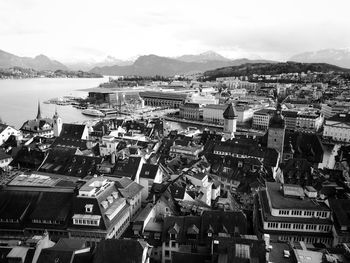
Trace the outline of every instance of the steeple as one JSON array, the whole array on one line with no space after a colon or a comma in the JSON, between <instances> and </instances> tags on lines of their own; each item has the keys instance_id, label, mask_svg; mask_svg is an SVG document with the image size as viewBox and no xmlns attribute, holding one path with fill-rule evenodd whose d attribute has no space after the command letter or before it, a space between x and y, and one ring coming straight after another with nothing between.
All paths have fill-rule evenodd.
<instances>
[{"instance_id":1,"label":"steeple","mask_svg":"<svg viewBox=\"0 0 350 263\"><path fill-rule=\"evenodd\" d=\"M54 119L59 117L57 110L57 106L55 106L55 112L53 116L53 120Z\"/></svg>"},{"instance_id":2,"label":"steeple","mask_svg":"<svg viewBox=\"0 0 350 263\"><path fill-rule=\"evenodd\" d=\"M40 102L38 99L38 110L37 114L36 119L42 119L41 113Z\"/></svg>"},{"instance_id":3,"label":"steeple","mask_svg":"<svg viewBox=\"0 0 350 263\"><path fill-rule=\"evenodd\" d=\"M57 107L55 107L55 112L53 116L53 124L54 136L57 137L60 135L62 128L62 124L63 126L62 120L59 115L57 109Z\"/></svg>"}]
</instances>

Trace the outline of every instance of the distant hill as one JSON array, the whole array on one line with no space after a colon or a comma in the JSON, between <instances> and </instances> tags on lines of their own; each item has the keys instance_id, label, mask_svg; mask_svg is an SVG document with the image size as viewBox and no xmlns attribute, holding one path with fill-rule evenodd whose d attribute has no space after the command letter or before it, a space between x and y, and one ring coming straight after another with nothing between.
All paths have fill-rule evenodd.
<instances>
[{"instance_id":1,"label":"distant hill","mask_svg":"<svg viewBox=\"0 0 350 263\"><path fill-rule=\"evenodd\" d=\"M213 51L209 51L196 55L183 55L175 59L186 62L198 62L217 61L229 61L231 60Z\"/></svg>"},{"instance_id":2,"label":"distant hill","mask_svg":"<svg viewBox=\"0 0 350 263\"><path fill-rule=\"evenodd\" d=\"M164 57L153 55L149 55L145 56L140 56L132 65L126 66L118 66L118 65L102 67L97 67L93 68L90 72L98 73L105 75L128 75L151 76L159 75L164 76L171 76L179 74L186 74L194 72L203 72L208 70L217 68L222 67L240 65L244 63L251 63L264 62L268 63L271 61L261 60L250 60L246 59L232 60L214 60L208 59L201 61L196 58L188 57L192 55L186 55L185 58L186 60L199 60L191 62L178 59ZM212 54L206 54L212 57Z\"/></svg>"},{"instance_id":3,"label":"distant hill","mask_svg":"<svg viewBox=\"0 0 350 263\"><path fill-rule=\"evenodd\" d=\"M321 50L313 52L306 52L294 55L289 59L292 61L308 63L326 63L336 65L341 67L350 68L350 49L323 49L325 50Z\"/></svg>"},{"instance_id":4,"label":"distant hill","mask_svg":"<svg viewBox=\"0 0 350 263\"><path fill-rule=\"evenodd\" d=\"M131 60L122 60L111 56L107 56L104 60L100 61L90 61L82 62L70 63L66 63L66 64L70 69L75 70L83 70L87 71L92 69L96 67L100 67L113 66L115 65L120 66L126 66L131 65L135 62Z\"/></svg>"},{"instance_id":5,"label":"distant hill","mask_svg":"<svg viewBox=\"0 0 350 263\"><path fill-rule=\"evenodd\" d=\"M0 68L9 68L14 67L31 68L37 70L67 70L68 68L64 65L58 61L49 59L47 56L43 55L39 55L34 58L26 57L20 57L4 51L0 49Z\"/></svg>"},{"instance_id":6,"label":"distant hill","mask_svg":"<svg viewBox=\"0 0 350 263\"><path fill-rule=\"evenodd\" d=\"M288 62L283 63L259 63L243 64L238 66L234 66L219 68L214 70L206 71L203 75L211 79L219 77L242 76L242 75L249 76L253 74L264 75L269 75L285 73L298 73L310 71L317 72L327 72L331 71L340 72L350 72L350 69L342 68L337 66L324 63L308 63Z\"/></svg>"}]
</instances>

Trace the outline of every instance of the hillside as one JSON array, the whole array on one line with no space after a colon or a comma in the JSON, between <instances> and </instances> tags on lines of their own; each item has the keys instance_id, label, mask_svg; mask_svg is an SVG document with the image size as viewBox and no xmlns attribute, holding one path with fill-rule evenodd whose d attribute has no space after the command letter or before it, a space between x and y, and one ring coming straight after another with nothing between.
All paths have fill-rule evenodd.
<instances>
[{"instance_id":1,"label":"hillside","mask_svg":"<svg viewBox=\"0 0 350 263\"><path fill-rule=\"evenodd\" d=\"M39 55L33 58L27 57L20 57L4 51L0 49L0 68L9 68L13 67L30 68L37 70L67 70L67 67L61 63L57 61L49 59L47 56L43 55Z\"/></svg>"},{"instance_id":2,"label":"hillside","mask_svg":"<svg viewBox=\"0 0 350 263\"><path fill-rule=\"evenodd\" d=\"M325 50L320 50L313 52L306 52L294 55L289 59L292 61L308 63L326 63L342 67L349 68L350 68L350 49L323 49Z\"/></svg>"},{"instance_id":3,"label":"hillside","mask_svg":"<svg viewBox=\"0 0 350 263\"><path fill-rule=\"evenodd\" d=\"M242 76L250 76L254 74L261 75L271 75L285 73L298 73L311 71L314 72L327 72L331 71L340 72L350 72L350 69L343 68L336 66L324 63L308 63L288 62L283 63L261 63L245 64L237 66L219 68L214 70L206 71L204 74L205 77L212 79L219 77Z\"/></svg>"},{"instance_id":4,"label":"hillside","mask_svg":"<svg viewBox=\"0 0 350 263\"><path fill-rule=\"evenodd\" d=\"M130 75L147 76L153 76L157 75L166 76L171 76L179 74L186 74L194 72L203 72L212 69L222 67L232 66L239 65L246 63L269 62L267 61L258 61L245 59L233 60L207 60L199 62L192 62L182 61L178 59L164 57L153 55L149 55L145 56L140 56L132 65L126 66L122 66L114 65L116 66L97 67L93 68L90 72L106 75L122 75L126 76Z\"/></svg>"}]
</instances>

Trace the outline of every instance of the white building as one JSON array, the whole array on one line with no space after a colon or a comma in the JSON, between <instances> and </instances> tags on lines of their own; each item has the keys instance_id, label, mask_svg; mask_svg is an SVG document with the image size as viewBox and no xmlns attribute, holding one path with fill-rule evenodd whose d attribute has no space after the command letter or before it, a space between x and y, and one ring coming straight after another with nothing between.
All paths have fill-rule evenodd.
<instances>
[{"instance_id":1,"label":"white building","mask_svg":"<svg viewBox=\"0 0 350 263\"><path fill-rule=\"evenodd\" d=\"M11 162L12 161L12 157L4 152L0 149L0 168L5 169L6 169L6 168Z\"/></svg>"},{"instance_id":2,"label":"white building","mask_svg":"<svg viewBox=\"0 0 350 263\"><path fill-rule=\"evenodd\" d=\"M324 126L323 136L331 138L336 141L349 142L350 142L350 114L348 113L341 113L336 115L335 115L326 120Z\"/></svg>"},{"instance_id":3,"label":"white building","mask_svg":"<svg viewBox=\"0 0 350 263\"><path fill-rule=\"evenodd\" d=\"M139 178L139 184L143 187L142 189L141 196L142 202L146 201L147 198L151 190L153 183L158 183L158 184L162 183L163 179L163 174L162 170L159 165L148 164L144 163L142 167Z\"/></svg>"},{"instance_id":4,"label":"white building","mask_svg":"<svg viewBox=\"0 0 350 263\"><path fill-rule=\"evenodd\" d=\"M252 119L254 114L254 110L250 107L246 106L236 106L235 109L237 116L237 123L241 123L240 124L247 122Z\"/></svg>"},{"instance_id":5,"label":"white building","mask_svg":"<svg viewBox=\"0 0 350 263\"><path fill-rule=\"evenodd\" d=\"M321 105L321 111L325 118L329 118L337 114L346 112L350 111L350 102L345 102L331 101L326 101L326 103L322 104Z\"/></svg>"},{"instance_id":6,"label":"white building","mask_svg":"<svg viewBox=\"0 0 350 263\"><path fill-rule=\"evenodd\" d=\"M227 107L227 105L225 104L209 104L203 107L203 120L204 122L213 123L221 125L225 124L224 123L224 119L223 114Z\"/></svg>"},{"instance_id":7,"label":"white building","mask_svg":"<svg viewBox=\"0 0 350 263\"><path fill-rule=\"evenodd\" d=\"M119 141L113 136L103 136L102 138L102 142L99 147L100 151L100 155L103 156L107 156L117 152L117 148Z\"/></svg>"},{"instance_id":8,"label":"white building","mask_svg":"<svg viewBox=\"0 0 350 263\"><path fill-rule=\"evenodd\" d=\"M333 223L331 219L331 209L323 202L317 200L299 185L291 185L272 182L266 182L266 188L258 191L260 207L259 211L261 219L260 231L265 234L269 234L272 240L276 241L280 240L294 242L302 241L308 244L321 243L331 247L333 238L332 233L332 227Z\"/></svg>"},{"instance_id":9,"label":"white building","mask_svg":"<svg viewBox=\"0 0 350 263\"><path fill-rule=\"evenodd\" d=\"M193 103L197 103L202 105L213 104L218 104L218 99L214 98L216 97L210 94L207 94L203 92L199 93L193 93L189 95L187 102Z\"/></svg>"},{"instance_id":10,"label":"white building","mask_svg":"<svg viewBox=\"0 0 350 263\"><path fill-rule=\"evenodd\" d=\"M21 132L18 130L8 125L0 123L0 146L5 142L6 142L11 135L17 136L15 137L18 138L21 136Z\"/></svg>"},{"instance_id":11,"label":"white building","mask_svg":"<svg viewBox=\"0 0 350 263\"><path fill-rule=\"evenodd\" d=\"M266 130L268 129L270 120L273 115L275 111L275 109L262 109L253 113L253 122L252 127L255 129L259 129Z\"/></svg>"},{"instance_id":12,"label":"white building","mask_svg":"<svg viewBox=\"0 0 350 263\"><path fill-rule=\"evenodd\" d=\"M324 118L322 114L318 114L314 112L306 111L301 111L297 113L296 124L296 130L306 132L316 132L321 128L323 124Z\"/></svg>"},{"instance_id":13,"label":"white building","mask_svg":"<svg viewBox=\"0 0 350 263\"><path fill-rule=\"evenodd\" d=\"M92 243L94 242L98 242L102 239L119 238L127 228L130 222L130 214L129 205L124 197L121 197L116 188L115 183L104 177L94 177L85 183L79 190L78 195L74 198L72 212L72 225L69 230L69 238L83 238Z\"/></svg>"}]
</instances>

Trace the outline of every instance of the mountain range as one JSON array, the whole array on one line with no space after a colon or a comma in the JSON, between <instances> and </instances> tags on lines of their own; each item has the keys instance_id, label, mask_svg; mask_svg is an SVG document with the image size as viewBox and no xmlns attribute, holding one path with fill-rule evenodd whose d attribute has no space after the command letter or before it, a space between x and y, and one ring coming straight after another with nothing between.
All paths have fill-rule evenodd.
<instances>
[{"instance_id":1,"label":"mountain range","mask_svg":"<svg viewBox=\"0 0 350 263\"><path fill-rule=\"evenodd\" d=\"M292 61L308 63L326 63L335 65L341 67L350 68L350 49L348 48L346 49L325 49L317 51L311 52L306 52L294 55L288 60Z\"/></svg>"},{"instance_id":2,"label":"mountain range","mask_svg":"<svg viewBox=\"0 0 350 263\"><path fill-rule=\"evenodd\" d=\"M156 75L171 76L179 74L189 74L208 71L219 68L239 66L244 64L267 63L276 63L278 62L267 60L252 60L243 58L232 60L212 51L208 51L200 54L195 55L189 54L171 58L162 56L150 55L140 56L134 60L121 60L111 56L107 56L104 60L98 61L91 61L72 63L65 65L44 55L39 55L33 58L27 57L22 57L0 50L0 68L8 68L17 66L24 68L31 68L37 70L83 70L106 75L129 75L152 76ZM340 67L350 68L350 49L327 49L319 51L301 53L291 57L290 61L306 63L326 63L336 65Z\"/></svg>"},{"instance_id":3,"label":"mountain range","mask_svg":"<svg viewBox=\"0 0 350 263\"><path fill-rule=\"evenodd\" d=\"M107 56L106 58L100 61L90 60L92 61L84 61L72 63L65 63L66 66L73 70L82 70L86 71L90 70L95 67L101 67L118 65L119 66L126 66L131 65L135 62L132 60L124 60L118 59L112 56Z\"/></svg>"},{"instance_id":4,"label":"mountain range","mask_svg":"<svg viewBox=\"0 0 350 263\"><path fill-rule=\"evenodd\" d=\"M50 60L47 56L43 55L39 55L33 58L27 57L23 57L17 56L7 52L0 50L0 68L20 67L25 68L31 68L37 70L68 70L68 68L63 64L55 60Z\"/></svg>"},{"instance_id":5,"label":"mountain range","mask_svg":"<svg viewBox=\"0 0 350 263\"><path fill-rule=\"evenodd\" d=\"M222 67L239 65L247 63L274 63L274 61L262 60L255 60L243 59L231 60L223 57L213 52L208 52L197 55L186 55L176 58L171 58L152 55L140 56L132 65L124 66L115 65L113 66L97 67L93 68L90 72L106 75L129 75L152 76L156 75L167 76L171 76L181 74L189 74L207 71L208 70Z\"/></svg>"}]
</instances>

